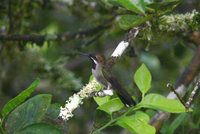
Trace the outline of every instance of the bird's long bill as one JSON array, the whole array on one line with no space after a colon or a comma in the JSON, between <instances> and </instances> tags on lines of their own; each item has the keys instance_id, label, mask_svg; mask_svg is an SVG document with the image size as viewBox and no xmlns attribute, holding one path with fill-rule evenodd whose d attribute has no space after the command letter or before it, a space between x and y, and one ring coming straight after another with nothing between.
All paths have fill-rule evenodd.
<instances>
[{"instance_id":1,"label":"bird's long bill","mask_svg":"<svg viewBox=\"0 0 200 134\"><path fill-rule=\"evenodd\" d=\"M94 62L97 61L97 60L94 54L88 53L78 52L79 54L87 57L91 59L93 63Z\"/></svg>"},{"instance_id":2,"label":"bird's long bill","mask_svg":"<svg viewBox=\"0 0 200 134\"><path fill-rule=\"evenodd\" d=\"M91 57L90 54L81 52L78 51L77 53L84 56Z\"/></svg>"}]
</instances>

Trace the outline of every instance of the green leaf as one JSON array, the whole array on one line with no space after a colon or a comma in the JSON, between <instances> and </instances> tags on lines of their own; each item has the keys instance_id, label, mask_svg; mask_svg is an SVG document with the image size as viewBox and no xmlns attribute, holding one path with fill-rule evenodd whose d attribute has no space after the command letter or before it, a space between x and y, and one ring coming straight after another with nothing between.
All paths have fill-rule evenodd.
<instances>
[{"instance_id":1,"label":"green leaf","mask_svg":"<svg viewBox=\"0 0 200 134\"><path fill-rule=\"evenodd\" d=\"M58 118L60 111L61 104L55 103L53 104L51 104L48 109L46 113L46 116L50 119L54 120Z\"/></svg>"},{"instance_id":2,"label":"green leaf","mask_svg":"<svg viewBox=\"0 0 200 134\"><path fill-rule=\"evenodd\" d=\"M147 94L139 105L139 107L149 108L157 110L161 110L167 112L173 113L177 113L186 112L185 108L179 100L172 99L168 99L165 97L161 95L157 94L148 94L148 96Z\"/></svg>"},{"instance_id":3,"label":"green leaf","mask_svg":"<svg viewBox=\"0 0 200 134\"><path fill-rule=\"evenodd\" d=\"M38 79L36 79L30 86L19 94L19 95L12 99L7 103L6 103L1 112L3 118L5 118L8 114L10 112L23 102L29 97L36 88L39 83L40 80Z\"/></svg>"},{"instance_id":4,"label":"green leaf","mask_svg":"<svg viewBox=\"0 0 200 134\"><path fill-rule=\"evenodd\" d=\"M31 98L19 106L15 109L9 114L7 119L5 123L5 129L8 133L13 134L13 133L22 129L32 124L38 123L41 121L45 114L50 104L51 100L51 95L45 94L41 94L36 96L35 96Z\"/></svg>"},{"instance_id":5,"label":"green leaf","mask_svg":"<svg viewBox=\"0 0 200 134\"><path fill-rule=\"evenodd\" d=\"M119 25L122 29L127 30L127 29L135 27L144 23L152 18L152 16L148 15L150 16L146 16L142 17L144 16L132 15L123 15L120 17L119 24Z\"/></svg>"},{"instance_id":6,"label":"green leaf","mask_svg":"<svg viewBox=\"0 0 200 134\"><path fill-rule=\"evenodd\" d=\"M106 96L104 97L93 97L95 101L99 106L105 104L103 103L107 103L110 99L110 96Z\"/></svg>"},{"instance_id":7,"label":"green leaf","mask_svg":"<svg viewBox=\"0 0 200 134\"><path fill-rule=\"evenodd\" d=\"M89 82L93 80L94 78L94 76L92 75L90 75Z\"/></svg>"},{"instance_id":8,"label":"green leaf","mask_svg":"<svg viewBox=\"0 0 200 134\"><path fill-rule=\"evenodd\" d=\"M124 107L124 105L119 98L115 98L107 102L102 105L100 105L97 109L104 111L109 114L111 115L113 112L118 111Z\"/></svg>"},{"instance_id":9,"label":"green leaf","mask_svg":"<svg viewBox=\"0 0 200 134\"><path fill-rule=\"evenodd\" d=\"M145 64L142 64L139 69L138 68L134 76L134 80L137 86L142 93L144 97L144 95L150 88L151 86L151 81L152 79L150 71L148 69Z\"/></svg>"},{"instance_id":10,"label":"green leaf","mask_svg":"<svg viewBox=\"0 0 200 134\"><path fill-rule=\"evenodd\" d=\"M116 123L118 125L126 129L132 133L137 134L155 134L156 131L155 128L150 125L149 125L147 121L149 121L149 116L146 114L142 112L137 112L137 113L131 116L128 116L120 118Z\"/></svg>"},{"instance_id":11,"label":"green leaf","mask_svg":"<svg viewBox=\"0 0 200 134\"><path fill-rule=\"evenodd\" d=\"M184 120L188 114L187 113L183 113L179 115L170 125L166 133L167 134L174 134L174 132L181 124L181 122L182 124Z\"/></svg>"},{"instance_id":12,"label":"green leaf","mask_svg":"<svg viewBox=\"0 0 200 134\"><path fill-rule=\"evenodd\" d=\"M141 14L144 14L145 12L146 4L149 4L144 2L146 1L142 0L112 0L110 1L118 4L122 6L128 10Z\"/></svg>"},{"instance_id":13,"label":"green leaf","mask_svg":"<svg viewBox=\"0 0 200 134\"><path fill-rule=\"evenodd\" d=\"M152 3L148 5L148 8L155 9L158 14L158 16L160 16L170 13L180 4L182 0L163 0L163 1Z\"/></svg>"},{"instance_id":14,"label":"green leaf","mask_svg":"<svg viewBox=\"0 0 200 134\"><path fill-rule=\"evenodd\" d=\"M53 126L48 124L42 123L36 123L38 124L33 124L26 127L20 131L15 134L62 134L60 130Z\"/></svg>"},{"instance_id":15,"label":"green leaf","mask_svg":"<svg viewBox=\"0 0 200 134\"><path fill-rule=\"evenodd\" d=\"M143 122L148 123L150 120L149 115L141 111L137 111L134 115L133 117L137 118L138 119Z\"/></svg>"}]
</instances>

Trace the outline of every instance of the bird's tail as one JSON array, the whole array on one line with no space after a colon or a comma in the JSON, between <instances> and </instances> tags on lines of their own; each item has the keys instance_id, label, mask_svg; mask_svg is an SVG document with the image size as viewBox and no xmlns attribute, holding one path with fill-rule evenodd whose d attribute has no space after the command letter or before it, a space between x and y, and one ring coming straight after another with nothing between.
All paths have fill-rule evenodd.
<instances>
[{"instance_id":1,"label":"bird's tail","mask_svg":"<svg viewBox=\"0 0 200 134\"><path fill-rule=\"evenodd\" d=\"M132 98L130 94L125 90L117 80L117 79L113 77L109 77L107 80L111 83L112 87L116 92L119 97L124 104L128 107L136 105L136 103Z\"/></svg>"}]
</instances>

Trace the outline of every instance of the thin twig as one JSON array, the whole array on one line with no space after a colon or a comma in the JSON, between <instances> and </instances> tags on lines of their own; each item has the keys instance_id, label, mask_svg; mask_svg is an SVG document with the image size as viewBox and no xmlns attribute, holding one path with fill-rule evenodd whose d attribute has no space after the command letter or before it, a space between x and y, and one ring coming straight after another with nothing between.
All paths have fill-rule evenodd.
<instances>
[{"instance_id":1,"label":"thin twig","mask_svg":"<svg viewBox=\"0 0 200 134\"><path fill-rule=\"evenodd\" d=\"M200 90L200 80L198 81L197 82L195 85L194 89L191 93L191 94L188 99L188 100L185 104L185 105L187 111L190 107L195 97L198 93Z\"/></svg>"},{"instance_id":2,"label":"thin twig","mask_svg":"<svg viewBox=\"0 0 200 134\"><path fill-rule=\"evenodd\" d=\"M173 84L168 83L167 86L169 88L171 92L175 92L174 93L182 104L186 107L185 103L181 96L177 93L175 89L172 85Z\"/></svg>"}]
</instances>

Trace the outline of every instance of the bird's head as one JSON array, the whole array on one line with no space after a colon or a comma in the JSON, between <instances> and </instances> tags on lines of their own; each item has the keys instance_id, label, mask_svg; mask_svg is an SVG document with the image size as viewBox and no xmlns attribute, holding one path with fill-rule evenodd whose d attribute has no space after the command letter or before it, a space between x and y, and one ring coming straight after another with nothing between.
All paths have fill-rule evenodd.
<instances>
[{"instance_id":1,"label":"bird's head","mask_svg":"<svg viewBox=\"0 0 200 134\"><path fill-rule=\"evenodd\" d=\"M99 54L94 54L80 53L82 55L86 56L90 58L92 62L92 68L95 69L97 65L102 65L102 67L105 63L105 57L103 55Z\"/></svg>"},{"instance_id":2,"label":"bird's head","mask_svg":"<svg viewBox=\"0 0 200 134\"><path fill-rule=\"evenodd\" d=\"M92 63L92 68L95 69L97 65L102 65L102 67L105 63L105 59L103 55L97 54L89 54L89 58L91 59Z\"/></svg>"}]
</instances>

